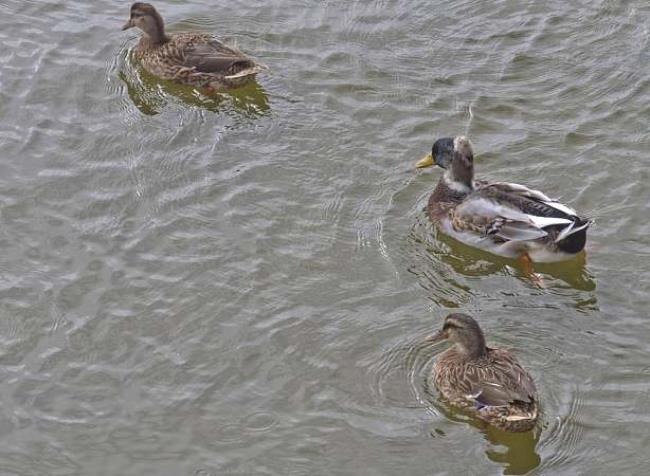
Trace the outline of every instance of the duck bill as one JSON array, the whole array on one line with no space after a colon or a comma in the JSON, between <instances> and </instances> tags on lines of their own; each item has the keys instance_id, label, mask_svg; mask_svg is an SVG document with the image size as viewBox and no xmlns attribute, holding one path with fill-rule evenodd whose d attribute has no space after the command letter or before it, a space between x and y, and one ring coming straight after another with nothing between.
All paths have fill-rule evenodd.
<instances>
[{"instance_id":1,"label":"duck bill","mask_svg":"<svg viewBox=\"0 0 650 476\"><path fill-rule=\"evenodd\" d=\"M132 22L130 18L123 26L121 29L123 31L131 28L135 26Z\"/></svg>"},{"instance_id":2,"label":"duck bill","mask_svg":"<svg viewBox=\"0 0 650 476\"><path fill-rule=\"evenodd\" d=\"M447 333L441 330L436 333L425 338L425 342L432 344L435 343L446 340L448 338Z\"/></svg>"},{"instance_id":3,"label":"duck bill","mask_svg":"<svg viewBox=\"0 0 650 476\"><path fill-rule=\"evenodd\" d=\"M417 162L415 166L417 168L425 168L430 167L434 165L434 161L431 152Z\"/></svg>"}]
</instances>

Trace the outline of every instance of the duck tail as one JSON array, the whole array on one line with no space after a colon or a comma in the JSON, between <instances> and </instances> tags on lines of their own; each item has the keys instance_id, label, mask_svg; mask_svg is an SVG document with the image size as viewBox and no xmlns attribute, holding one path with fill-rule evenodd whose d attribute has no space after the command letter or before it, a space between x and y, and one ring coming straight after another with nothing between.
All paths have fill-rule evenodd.
<instances>
[{"instance_id":1,"label":"duck tail","mask_svg":"<svg viewBox=\"0 0 650 476\"><path fill-rule=\"evenodd\" d=\"M559 233L555 239L555 242L558 243L562 241L572 235L580 232L587 229L593 222L594 220L576 217L576 220L572 222L568 225Z\"/></svg>"},{"instance_id":2,"label":"duck tail","mask_svg":"<svg viewBox=\"0 0 650 476\"><path fill-rule=\"evenodd\" d=\"M560 231L554 240L562 251L573 254L580 252L584 247L586 243L586 232L589 226L593 223L593 219L576 217L575 221L568 225Z\"/></svg>"},{"instance_id":3,"label":"duck tail","mask_svg":"<svg viewBox=\"0 0 650 476\"><path fill-rule=\"evenodd\" d=\"M223 77L226 79L235 79L253 75L263 72L269 71L269 67L263 64L259 63L254 63L252 66L244 68L236 73L229 75Z\"/></svg>"}]
</instances>

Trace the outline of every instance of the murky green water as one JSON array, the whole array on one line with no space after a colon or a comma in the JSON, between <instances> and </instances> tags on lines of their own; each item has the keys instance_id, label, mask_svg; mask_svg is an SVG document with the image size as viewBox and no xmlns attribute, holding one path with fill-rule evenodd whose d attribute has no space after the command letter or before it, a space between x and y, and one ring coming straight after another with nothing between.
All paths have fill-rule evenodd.
<instances>
[{"instance_id":1,"label":"murky green water","mask_svg":"<svg viewBox=\"0 0 650 476\"><path fill-rule=\"evenodd\" d=\"M156 2L171 28L214 31L272 67L273 74L237 94L210 99L144 75L128 59L137 33L118 30L128 15L129 1L0 1L0 439L0 475L223 475L640 474L649 465L650 325L648 318L650 275L648 132L650 93L648 35L650 7L646 1L302 1ZM462 133L473 139L479 176L530 184L596 218L585 259L539 268L548 287L535 288L513 262L495 259L434 234L423 209L440 171L416 172L412 166L438 136ZM544 414L538 434L509 435L480 427L439 406L426 378L439 348L426 348L421 341L451 309L475 314L494 343L511 347L538 381Z\"/></svg>"}]
</instances>

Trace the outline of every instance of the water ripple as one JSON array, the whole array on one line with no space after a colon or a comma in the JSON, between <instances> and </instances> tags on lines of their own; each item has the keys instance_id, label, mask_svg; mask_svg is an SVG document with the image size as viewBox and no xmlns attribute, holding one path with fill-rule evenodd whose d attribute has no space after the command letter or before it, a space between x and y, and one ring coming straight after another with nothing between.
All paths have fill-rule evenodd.
<instances>
[{"instance_id":1,"label":"water ripple","mask_svg":"<svg viewBox=\"0 0 650 476\"><path fill-rule=\"evenodd\" d=\"M137 474L263 474L456 473L461 460L476 474L555 472L629 472L646 466L648 347L647 185L648 52L647 5L641 1L518 2L465 0L448 3L382 1L165 2L158 5L171 30L208 30L268 63L273 71L252 88L212 97L147 76L131 57L137 34L118 30L129 12L125 2L45 2L0 0L0 85L0 220L0 284L1 472L26 474ZM440 173L416 173L412 166L438 136L468 133L475 143L478 174L490 180L511 180L539 188L596 218L584 258L540 269L548 287L533 287L516 263L479 253L437 234L422 211ZM426 382L439 348L420 344L452 308L475 314L494 343L513 348L538 382L544 414L537 434L509 435L487 429L437 404L436 391Z\"/></svg>"}]
</instances>

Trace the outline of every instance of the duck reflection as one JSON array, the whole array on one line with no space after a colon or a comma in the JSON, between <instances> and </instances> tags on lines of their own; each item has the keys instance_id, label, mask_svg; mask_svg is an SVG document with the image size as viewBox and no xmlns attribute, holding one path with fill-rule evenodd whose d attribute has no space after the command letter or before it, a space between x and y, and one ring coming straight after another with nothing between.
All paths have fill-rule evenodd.
<instances>
[{"instance_id":1,"label":"duck reflection","mask_svg":"<svg viewBox=\"0 0 650 476\"><path fill-rule=\"evenodd\" d=\"M233 110L251 117L264 116L270 109L267 92L256 82L252 82L244 86L224 92L214 92L189 86L177 84L171 81L162 80L142 69L135 71L125 64L125 69L119 72L119 77L125 85L130 99L137 108L145 115L156 115L162 112L172 98L176 99L187 106L200 108L216 113Z\"/></svg>"},{"instance_id":2,"label":"duck reflection","mask_svg":"<svg viewBox=\"0 0 650 476\"><path fill-rule=\"evenodd\" d=\"M541 462L541 458L537 452L536 448L541 432L539 425L529 432L514 433L501 430L478 419L472 418L466 415L462 411L438 401L432 390L427 386L426 392L428 399L443 416L452 421L465 423L477 429L483 436L488 443L485 453L489 460L502 465L504 475L517 475L526 474L539 466ZM431 433L432 437L438 438L445 433L435 428Z\"/></svg>"},{"instance_id":3,"label":"duck reflection","mask_svg":"<svg viewBox=\"0 0 650 476\"><path fill-rule=\"evenodd\" d=\"M419 245L416 253L428 261L435 267L445 266L450 267L458 274L469 277L489 276L500 273L514 274L526 281L531 282L521 264L518 260L496 256L466 245L448 236L436 232L429 227L422 227L426 229L413 229L411 238ZM562 281L575 290L590 292L595 290L596 283L594 278L586 267L586 254L583 250L570 260L556 263L535 263L535 270L541 278L544 287L548 287L549 283L544 278L545 276Z\"/></svg>"}]
</instances>

